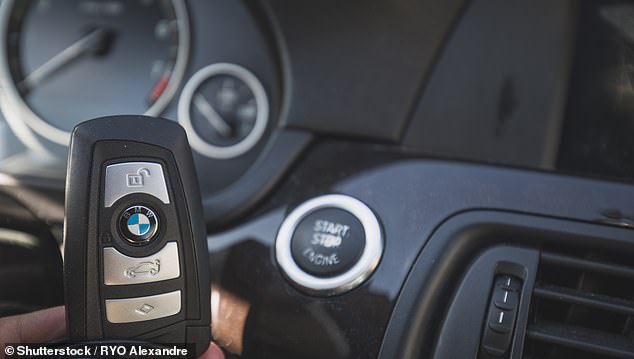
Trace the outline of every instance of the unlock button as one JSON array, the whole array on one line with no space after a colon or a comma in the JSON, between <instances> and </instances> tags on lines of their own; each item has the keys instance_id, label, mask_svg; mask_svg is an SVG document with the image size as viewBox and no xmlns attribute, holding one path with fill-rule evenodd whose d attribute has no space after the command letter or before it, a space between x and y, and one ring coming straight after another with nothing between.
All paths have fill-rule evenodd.
<instances>
[{"instance_id":1,"label":"unlock button","mask_svg":"<svg viewBox=\"0 0 634 359\"><path fill-rule=\"evenodd\" d=\"M170 203L163 171L162 167L159 163L147 162L127 162L108 165L106 168L105 175L104 194L104 207L110 207L119 199L129 194L136 193L143 193L151 195L157 198L166 204Z\"/></svg>"}]
</instances>

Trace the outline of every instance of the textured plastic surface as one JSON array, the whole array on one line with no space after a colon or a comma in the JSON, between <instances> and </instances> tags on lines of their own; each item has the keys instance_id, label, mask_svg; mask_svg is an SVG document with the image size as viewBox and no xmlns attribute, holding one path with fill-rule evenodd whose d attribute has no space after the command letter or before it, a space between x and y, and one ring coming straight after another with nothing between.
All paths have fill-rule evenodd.
<instances>
[{"instance_id":1,"label":"textured plastic surface","mask_svg":"<svg viewBox=\"0 0 634 359\"><path fill-rule=\"evenodd\" d=\"M73 132L66 189L65 254L65 287L69 333L72 341L120 338L132 338L167 343L195 343L199 353L207 348L210 337L210 306L209 269L203 217L195 171L185 132L176 123L165 120L141 116L112 116L89 121L78 125ZM106 286L99 264L103 263L102 248L111 246L127 256L144 257L156 252L164 246L168 239L178 243L181 275L177 278L165 281L124 286ZM172 204L166 204L147 194L138 193L127 195L106 209L103 200L103 182L105 165L128 161L149 161L162 163ZM104 303L106 299L137 297L159 294L178 289L183 290L182 309L177 315L145 322L118 324L109 323L105 318ZM156 209L163 225L157 239L146 245L134 247L125 243L116 230L117 214L133 203L145 203Z\"/></svg>"},{"instance_id":2,"label":"textured plastic surface","mask_svg":"<svg viewBox=\"0 0 634 359\"><path fill-rule=\"evenodd\" d=\"M271 22L275 28L285 77L285 87L289 92L285 124L292 128L301 128L323 133L397 141L408 119L412 106L419 94L420 85L431 68L444 39L460 12L465 0L436 1L428 0L403 0L391 1L375 0L292 2L275 0L262 2L267 7Z\"/></svg>"},{"instance_id":3,"label":"textured plastic surface","mask_svg":"<svg viewBox=\"0 0 634 359\"><path fill-rule=\"evenodd\" d=\"M495 0L491 1L471 1L467 6L460 21L449 38L417 105L404 138L404 144L409 148L447 156L542 168L554 168L568 84L568 75L574 37L574 3L570 1L537 0L523 3Z\"/></svg>"}]
</instances>

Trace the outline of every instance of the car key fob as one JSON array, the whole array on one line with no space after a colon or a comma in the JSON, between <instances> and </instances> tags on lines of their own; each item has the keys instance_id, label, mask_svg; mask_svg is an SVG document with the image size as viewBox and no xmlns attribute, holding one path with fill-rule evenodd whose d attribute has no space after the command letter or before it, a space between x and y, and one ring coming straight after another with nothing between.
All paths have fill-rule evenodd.
<instances>
[{"instance_id":1,"label":"car key fob","mask_svg":"<svg viewBox=\"0 0 634 359\"><path fill-rule=\"evenodd\" d=\"M108 339L132 339L157 343L194 344L197 356L207 349L210 339L210 289L208 255L200 194L190 148L184 131L176 122L144 116L111 116L80 123L72 133L66 185L66 216L64 230L65 255L64 272L67 321L70 339L75 342Z\"/></svg>"}]
</instances>

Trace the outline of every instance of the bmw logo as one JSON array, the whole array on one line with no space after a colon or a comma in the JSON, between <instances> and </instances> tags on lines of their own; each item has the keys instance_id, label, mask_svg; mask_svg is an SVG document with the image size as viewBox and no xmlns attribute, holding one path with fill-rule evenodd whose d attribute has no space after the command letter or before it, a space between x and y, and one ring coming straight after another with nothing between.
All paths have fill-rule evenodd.
<instances>
[{"instance_id":1,"label":"bmw logo","mask_svg":"<svg viewBox=\"0 0 634 359\"><path fill-rule=\"evenodd\" d=\"M154 211L147 207L141 205L138 205L127 208L121 215L119 221L119 229L124 238L133 244L138 245L146 244L152 240L158 232L158 219Z\"/></svg>"}]
</instances>

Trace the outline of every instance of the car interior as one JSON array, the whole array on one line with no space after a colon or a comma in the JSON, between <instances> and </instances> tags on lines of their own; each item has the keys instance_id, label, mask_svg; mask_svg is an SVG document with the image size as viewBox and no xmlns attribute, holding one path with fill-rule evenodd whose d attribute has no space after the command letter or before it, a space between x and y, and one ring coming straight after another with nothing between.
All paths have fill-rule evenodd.
<instances>
[{"instance_id":1,"label":"car interior","mask_svg":"<svg viewBox=\"0 0 634 359\"><path fill-rule=\"evenodd\" d=\"M70 340L139 339L151 342L176 342L168 332L217 343L228 358L380 358L489 359L634 358L634 2L623 0L351 0L345 1L217 0L0 0L0 318L66 304Z\"/></svg>"}]
</instances>

